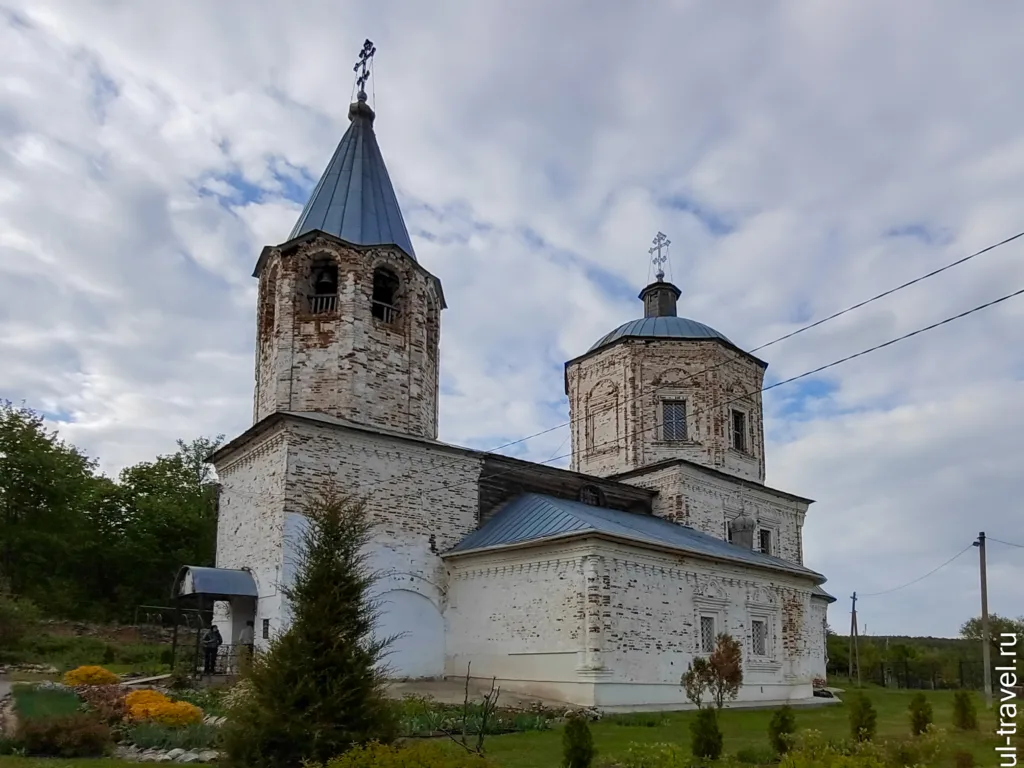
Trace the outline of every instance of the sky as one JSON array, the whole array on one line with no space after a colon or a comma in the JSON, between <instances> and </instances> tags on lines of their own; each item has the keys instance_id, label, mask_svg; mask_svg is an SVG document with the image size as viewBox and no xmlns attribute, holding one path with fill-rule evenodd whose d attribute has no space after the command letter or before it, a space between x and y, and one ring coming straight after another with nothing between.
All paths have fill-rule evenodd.
<instances>
[{"instance_id":1,"label":"sky","mask_svg":"<svg viewBox=\"0 0 1024 768\"><path fill-rule=\"evenodd\" d=\"M659 230L671 238L669 276L681 289L680 314L713 326L747 350L1024 230L1024 110L1019 96L1024 5L1010 0L971 4L863 0L729 4L659 0L641 4L536 1L335 3L322 0L138 3L109 0L0 0L0 396L41 411L61 435L97 459L105 473L175 450L175 438L240 433L251 425L256 282L250 275L262 246L284 241L343 131L354 88L353 65L365 37L377 44L371 90L376 132L421 263L442 280L449 307L443 314L440 439L485 450L567 421L561 366L606 333L643 312L636 293L649 281L649 244ZM991 538L987 557L991 611L1024 615L1024 540L1024 295L765 395L768 485L815 499L804 527L805 562L829 577L831 626L848 632L850 594L857 590L862 633L950 635L980 610L977 550L969 546L981 529ZM758 353L770 363L767 384L788 378L1024 288L1023 238ZM514 446L515 455L542 461L569 451L564 427ZM913 582L960 552L960 557L926 578Z\"/></svg>"}]
</instances>

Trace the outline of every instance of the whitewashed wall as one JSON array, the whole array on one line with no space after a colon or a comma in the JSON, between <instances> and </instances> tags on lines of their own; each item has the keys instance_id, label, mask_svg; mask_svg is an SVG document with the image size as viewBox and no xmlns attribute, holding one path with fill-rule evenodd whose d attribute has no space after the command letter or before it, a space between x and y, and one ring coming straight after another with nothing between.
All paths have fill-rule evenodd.
<instances>
[{"instance_id":1,"label":"whitewashed wall","mask_svg":"<svg viewBox=\"0 0 1024 768\"><path fill-rule=\"evenodd\" d=\"M574 544L538 546L513 551L450 558L449 625L447 674L462 675L470 661L474 677L495 677L508 690L587 705L629 709L689 707L679 679L699 648L699 618L702 613L716 617L716 631L731 633L744 646L745 680L739 702L769 702L806 699L812 696L811 681L824 662L819 652L820 613L810 608L810 583L799 578L595 540ZM768 656L753 659L750 622L754 617L768 622Z\"/></svg>"},{"instance_id":2,"label":"whitewashed wall","mask_svg":"<svg viewBox=\"0 0 1024 768\"><path fill-rule=\"evenodd\" d=\"M262 621L269 618L272 631L278 627L281 605L279 586L282 575L282 545L284 537L284 506L287 459L287 438L283 428L257 438L240 452L217 463L216 470L222 485L218 520L216 566L222 568L236 569L249 568L256 582L259 595L254 616L233 616L228 603L218 603L216 619L227 642L235 640L248 618L254 619L257 646L265 644L262 638Z\"/></svg>"}]
</instances>

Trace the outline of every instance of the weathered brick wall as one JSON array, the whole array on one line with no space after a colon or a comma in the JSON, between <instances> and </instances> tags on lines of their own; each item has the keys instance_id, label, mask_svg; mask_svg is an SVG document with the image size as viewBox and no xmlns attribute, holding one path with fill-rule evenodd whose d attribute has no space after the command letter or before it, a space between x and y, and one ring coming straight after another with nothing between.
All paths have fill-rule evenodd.
<instances>
[{"instance_id":1,"label":"weathered brick wall","mask_svg":"<svg viewBox=\"0 0 1024 768\"><path fill-rule=\"evenodd\" d=\"M435 278L394 247L351 248L323 236L300 245L288 254L272 248L260 273L254 412L256 422L276 411L322 412L362 425L383 427L431 439L437 436L438 356L441 299ZM389 323L372 316L373 272L383 265L400 279L398 320ZM336 311L311 314L308 297L312 292L312 265L331 262L338 267L338 298Z\"/></svg>"},{"instance_id":2,"label":"weathered brick wall","mask_svg":"<svg viewBox=\"0 0 1024 768\"><path fill-rule=\"evenodd\" d=\"M766 487L742 484L692 465L676 464L623 478L624 482L660 491L653 504L653 514L720 538L726 538L726 522L734 519L744 511L758 521L758 526L772 531L773 550L771 554L798 564L803 564L801 532L809 503Z\"/></svg>"},{"instance_id":3,"label":"weathered brick wall","mask_svg":"<svg viewBox=\"0 0 1024 768\"><path fill-rule=\"evenodd\" d=\"M583 639L581 633L584 605L581 549L568 547L521 550L449 561L449 600L445 618L448 629L447 652L447 675L464 675L470 662L474 676L521 680L572 681L583 656Z\"/></svg>"},{"instance_id":4,"label":"weathered brick wall","mask_svg":"<svg viewBox=\"0 0 1024 768\"><path fill-rule=\"evenodd\" d=\"M280 610L279 582L281 578L285 488L287 461L287 438L284 429L277 429L250 444L237 454L229 456L215 465L221 485L217 534L216 567L233 569L248 568L252 571L260 596L256 618L257 633L260 634L262 618L271 618L271 628L276 632ZM217 603L216 617L224 632L232 620L225 603Z\"/></svg>"},{"instance_id":5,"label":"weathered brick wall","mask_svg":"<svg viewBox=\"0 0 1024 768\"><path fill-rule=\"evenodd\" d=\"M762 401L760 391L765 370L748 356L714 341L662 340L626 340L572 364L566 372L572 429L572 468L578 471L601 476L619 473L672 458L684 458L752 481L765 481ZM687 438L686 442L666 442L662 429L661 400L686 400ZM733 447L730 423L733 408L746 413L747 429L746 452Z\"/></svg>"},{"instance_id":6,"label":"weathered brick wall","mask_svg":"<svg viewBox=\"0 0 1024 768\"><path fill-rule=\"evenodd\" d=\"M610 545L603 551L607 581L603 598L606 607L602 659L610 672L609 681L638 682L676 686L694 655L700 655L700 615L714 617L716 632L727 632L741 642L745 666L745 683L750 689L741 698L761 698L763 693L752 689L767 686L807 685L811 682L812 654L817 651L809 625L793 618L805 615L794 605L806 606L812 586L798 577L703 561L689 557L658 554L623 545ZM751 620L765 620L768 630L768 655L758 658L753 653Z\"/></svg>"},{"instance_id":7,"label":"weathered brick wall","mask_svg":"<svg viewBox=\"0 0 1024 768\"><path fill-rule=\"evenodd\" d=\"M447 675L464 674L469 661L476 677L497 677L518 690L583 701L585 686L605 687L595 698L607 705L686 705L678 680L699 649L700 615L714 616L717 632L729 632L742 643L746 682L740 698L768 700L810 695L810 682L825 662L815 632L820 633L820 612L807 610L811 584L799 577L701 560L681 554L658 553L630 545L583 539L576 543L540 546L518 551L459 557L449 560L448 653ZM767 655L754 657L751 620L763 620L768 628Z\"/></svg>"}]
</instances>

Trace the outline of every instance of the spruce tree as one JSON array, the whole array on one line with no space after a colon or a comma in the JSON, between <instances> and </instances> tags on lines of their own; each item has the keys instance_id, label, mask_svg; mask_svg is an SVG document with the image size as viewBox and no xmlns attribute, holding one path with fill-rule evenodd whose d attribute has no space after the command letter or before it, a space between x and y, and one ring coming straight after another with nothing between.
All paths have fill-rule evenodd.
<instances>
[{"instance_id":1,"label":"spruce tree","mask_svg":"<svg viewBox=\"0 0 1024 768\"><path fill-rule=\"evenodd\" d=\"M301 765L304 761L325 762L355 745L372 741L389 742L396 736L394 710L385 697L385 677L382 661L391 639L374 638L373 629L379 610L368 594L377 576L368 570L366 558L371 529L363 502L342 496L330 486L314 495L304 512L307 523L297 543L294 583L280 588L292 611L291 625L272 641L268 650L256 655L243 677L249 693L232 710L224 727L224 748L229 764L249 768L281 768Z\"/></svg>"}]
</instances>

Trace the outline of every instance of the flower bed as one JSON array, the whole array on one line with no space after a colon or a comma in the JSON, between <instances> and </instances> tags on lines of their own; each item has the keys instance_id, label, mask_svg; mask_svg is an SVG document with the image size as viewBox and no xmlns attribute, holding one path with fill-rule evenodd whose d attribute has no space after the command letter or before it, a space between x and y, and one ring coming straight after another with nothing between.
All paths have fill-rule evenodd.
<instances>
[{"instance_id":1,"label":"flower bed","mask_svg":"<svg viewBox=\"0 0 1024 768\"><path fill-rule=\"evenodd\" d=\"M13 692L16 726L13 733L3 740L6 752L43 757L96 757L114 754L124 759L161 762L208 762L216 758L219 735L216 718L205 716L203 709L185 698L215 701L215 695L192 691L182 697L152 689L128 690L121 685L101 682L111 678L105 669L87 667L68 673L66 680L75 686L52 682L18 685Z\"/></svg>"}]
</instances>

